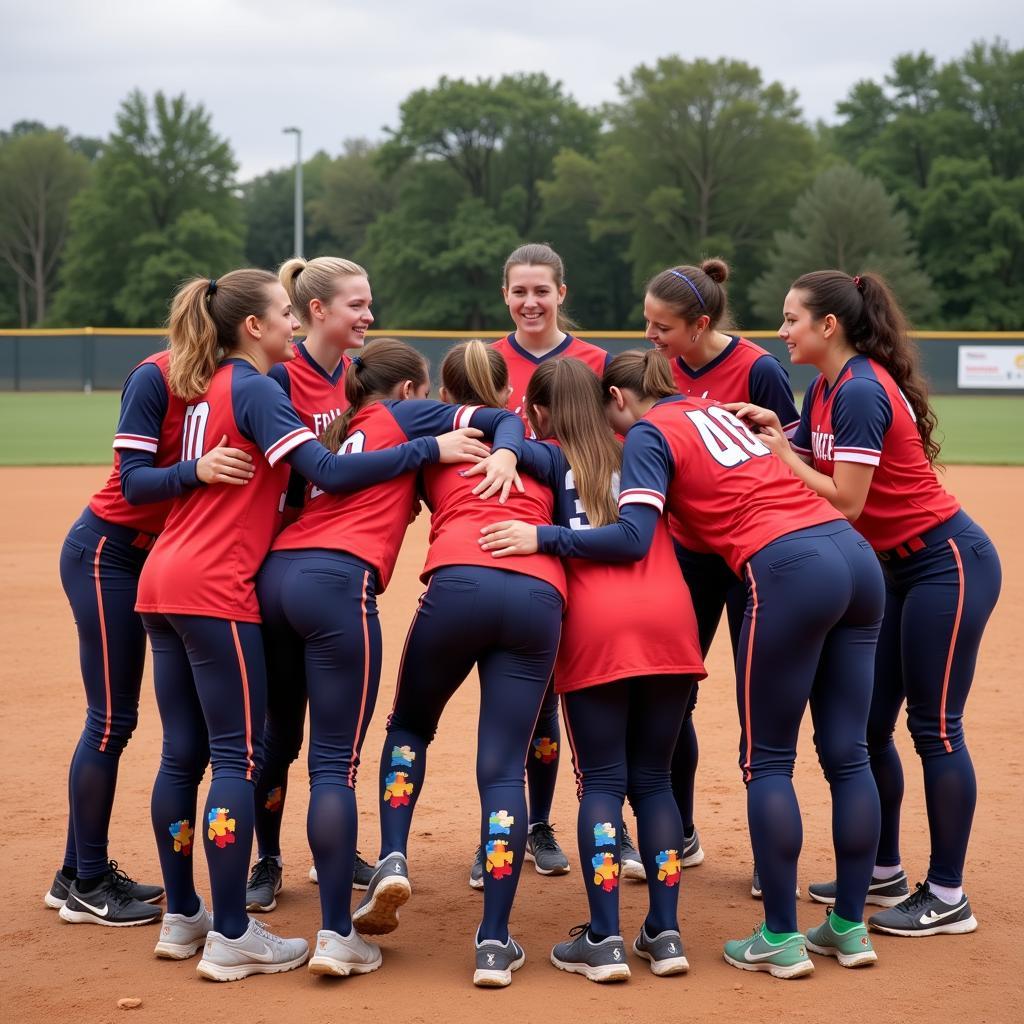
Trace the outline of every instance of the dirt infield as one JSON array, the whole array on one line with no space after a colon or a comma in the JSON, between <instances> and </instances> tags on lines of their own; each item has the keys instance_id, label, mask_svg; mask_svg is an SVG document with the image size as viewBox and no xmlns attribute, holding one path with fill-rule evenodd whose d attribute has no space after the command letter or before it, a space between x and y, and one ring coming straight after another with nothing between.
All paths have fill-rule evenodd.
<instances>
[{"instance_id":1,"label":"dirt infield","mask_svg":"<svg viewBox=\"0 0 1024 1024\"><path fill-rule=\"evenodd\" d=\"M914 940L876 936L879 964L854 972L817 958L814 977L789 983L733 970L721 958L722 940L747 934L760 918L760 906L749 898L750 857L736 753L738 732L725 643L715 645L696 717L701 746L696 818L707 856L704 865L684 872L680 916L691 969L689 976L656 980L639 960L627 985L599 986L555 970L547 960L551 944L587 916L574 843L575 797L568 761L563 762L553 816L575 865L570 876L549 879L525 870L511 926L529 959L506 992L473 989L471 941L481 898L466 885L478 816L473 773L477 689L467 682L441 723L409 853L415 894L396 933L383 939L384 969L371 976L346 980L315 979L304 970L220 986L198 980L194 965L153 959L156 928L109 929L64 924L41 901L63 852L67 764L81 727L83 703L73 622L58 580L57 556L65 530L106 473L106 469L8 469L0 472L0 554L4 583L0 599L0 690L2 850L9 883L0 933L4 959L1 1007L4 1021L145 1021L320 1022L533 1021L756 1021L821 1021L842 1015L874 1024L916 1020L991 1022L1022 1020L1019 888L1024 768L1024 628L1024 469L952 467L947 483L994 538L1003 562L1004 588L981 657L966 722L981 795L965 880L980 927L973 935ZM159 725L146 669L139 729L123 758L110 850L136 878L157 881L160 877L149 819L149 794L159 755ZM378 754L404 634L418 594L426 527L421 518L407 540L392 586L380 602L386 649L378 709L365 746L360 790L362 850L372 858L377 846L375 787ZM307 882L304 765L296 767L284 828L285 889L268 921L283 934L314 937L319 924L318 890ZM806 820L800 884L832 877L827 793L812 750L809 723L802 736L796 782ZM928 842L919 766L903 726L898 736L907 778L902 855L912 880L924 876ZM628 881L622 887L623 931L630 942L643 917L644 888ZM820 921L822 908L804 898L798 906L802 929ZM117 999L141 997L139 1009L119 1011ZM205 866L198 854L197 881L206 890Z\"/></svg>"}]
</instances>

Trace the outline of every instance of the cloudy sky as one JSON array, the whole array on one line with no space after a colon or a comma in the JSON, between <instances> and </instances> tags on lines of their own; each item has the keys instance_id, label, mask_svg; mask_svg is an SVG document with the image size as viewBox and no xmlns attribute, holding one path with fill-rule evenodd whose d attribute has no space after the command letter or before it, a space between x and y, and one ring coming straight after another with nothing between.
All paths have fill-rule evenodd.
<instances>
[{"instance_id":1,"label":"cloudy sky","mask_svg":"<svg viewBox=\"0 0 1024 1024\"><path fill-rule=\"evenodd\" d=\"M585 105L616 98L616 81L637 66L674 53L686 59L732 57L757 65L766 77L796 90L807 119L832 119L835 106L857 79L883 77L896 53L925 50L943 61L961 55L973 40L1002 37L1015 47L1024 46L1024 19L1004 0L847 0L786 0L780 4L756 0L579 0L525 0L505 4L463 0L147 0L0 0L0 128L24 118L65 126L77 134L104 136L113 128L116 107L129 90L182 92L207 106L217 131L231 140L244 179L293 160L294 138L280 134L284 125L302 127L305 151L338 152L343 138L380 138L384 127L395 125L401 100L415 88L433 85L441 75L471 78L521 71L545 71Z\"/></svg>"}]
</instances>

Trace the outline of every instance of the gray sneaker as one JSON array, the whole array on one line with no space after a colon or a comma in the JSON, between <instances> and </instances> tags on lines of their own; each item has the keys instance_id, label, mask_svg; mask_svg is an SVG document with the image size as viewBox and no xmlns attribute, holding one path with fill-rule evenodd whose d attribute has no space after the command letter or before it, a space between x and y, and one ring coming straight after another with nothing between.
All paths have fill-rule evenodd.
<instances>
[{"instance_id":1,"label":"gray sneaker","mask_svg":"<svg viewBox=\"0 0 1024 1024\"><path fill-rule=\"evenodd\" d=\"M482 846L478 846L471 869L469 879L469 886L475 890L482 890L484 887L483 877L484 869L484 863L483 850Z\"/></svg>"},{"instance_id":2,"label":"gray sneaker","mask_svg":"<svg viewBox=\"0 0 1024 1024\"><path fill-rule=\"evenodd\" d=\"M868 920L868 924L872 929L894 935L912 937L942 934L967 934L977 929L977 922L972 912L967 896L963 894L956 905L950 905L931 892L929 885L919 882L914 892L898 905L872 915Z\"/></svg>"},{"instance_id":3,"label":"gray sneaker","mask_svg":"<svg viewBox=\"0 0 1024 1024\"><path fill-rule=\"evenodd\" d=\"M555 836L552 826L547 822L539 822L531 826L527 840L525 855L527 860L534 861L536 871L543 875L560 875L569 873L570 865Z\"/></svg>"},{"instance_id":4,"label":"gray sneaker","mask_svg":"<svg viewBox=\"0 0 1024 1024\"><path fill-rule=\"evenodd\" d=\"M624 821L623 824L620 846L620 878L626 878L641 881L646 881L646 871L639 853Z\"/></svg>"},{"instance_id":5,"label":"gray sneaker","mask_svg":"<svg viewBox=\"0 0 1024 1024\"><path fill-rule=\"evenodd\" d=\"M203 955L196 969L199 976L216 981L237 981L254 974L282 973L300 967L308 958L308 943L302 938L284 939L269 931L260 921L250 918L249 926L240 938L230 939L214 930L208 931Z\"/></svg>"},{"instance_id":6,"label":"gray sneaker","mask_svg":"<svg viewBox=\"0 0 1024 1024\"><path fill-rule=\"evenodd\" d=\"M154 949L155 955L162 958L181 960L194 956L205 942L206 936L213 927L212 916L207 910L201 896L199 910L191 918L181 914L164 913L162 920L160 938Z\"/></svg>"},{"instance_id":7,"label":"gray sneaker","mask_svg":"<svg viewBox=\"0 0 1024 1024\"><path fill-rule=\"evenodd\" d=\"M264 913L272 911L277 905L276 896L282 889L283 868L276 857L266 856L258 860L253 866L247 883L246 896L246 909Z\"/></svg>"},{"instance_id":8,"label":"gray sneaker","mask_svg":"<svg viewBox=\"0 0 1024 1024\"><path fill-rule=\"evenodd\" d=\"M755 864L752 871L751 892L752 897L759 900L762 899L762 893L758 870ZM795 890L795 895L798 899L802 895L798 884Z\"/></svg>"},{"instance_id":9,"label":"gray sneaker","mask_svg":"<svg viewBox=\"0 0 1024 1024\"><path fill-rule=\"evenodd\" d=\"M336 932L328 930L322 930L318 932L314 953L308 964L309 973L317 975L328 975L346 977L353 974L366 974L377 970L382 964L382 957L380 947L362 938L353 927L348 936L342 936Z\"/></svg>"},{"instance_id":10,"label":"gray sneaker","mask_svg":"<svg viewBox=\"0 0 1024 1024\"><path fill-rule=\"evenodd\" d=\"M693 832L689 835L684 837L684 844L681 853L681 864L683 868L694 867L703 863L705 856L701 845L698 831L694 828Z\"/></svg>"},{"instance_id":11,"label":"gray sneaker","mask_svg":"<svg viewBox=\"0 0 1024 1024\"><path fill-rule=\"evenodd\" d=\"M589 939L589 923L570 929L570 940L554 945L551 954L551 962L561 970L584 975L587 979L599 983L628 980L631 976L622 936L610 936L596 943Z\"/></svg>"},{"instance_id":12,"label":"gray sneaker","mask_svg":"<svg viewBox=\"0 0 1024 1024\"><path fill-rule=\"evenodd\" d=\"M374 935L390 933L398 927L399 919L398 909L407 902L412 893L406 858L403 854L397 852L389 855L377 866L369 883L366 893L352 917L353 924L360 933Z\"/></svg>"},{"instance_id":13,"label":"gray sneaker","mask_svg":"<svg viewBox=\"0 0 1024 1024\"><path fill-rule=\"evenodd\" d=\"M652 939L648 937L645 926L643 926L633 945L633 949L636 954L650 962L650 971L657 976L665 976L686 973L689 968L680 934L674 930L664 930Z\"/></svg>"},{"instance_id":14,"label":"gray sneaker","mask_svg":"<svg viewBox=\"0 0 1024 1024\"><path fill-rule=\"evenodd\" d=\"M901 871L895 876L884 879L872 877L865 901L866 903L887 907L895 906L910 896L908 881L905 872ZM827 905L834 906L836 900L837 884L835 880L827 883L812 884L807 888L811 899Z\"/></svg>"},{"instance_id":15,"label":"gray sneaker","mask_svg":"<svg viewBox=\"0 0 1024 1024\"><path fill-rule=\"evenodd\" d=\"M475 970L473 980L474 985L481 987L507 987L511 982L511 974L524 965L526 957L523 949L510 936L504 945L496 940L475 940Z\"/></svg>"}]
</instances>

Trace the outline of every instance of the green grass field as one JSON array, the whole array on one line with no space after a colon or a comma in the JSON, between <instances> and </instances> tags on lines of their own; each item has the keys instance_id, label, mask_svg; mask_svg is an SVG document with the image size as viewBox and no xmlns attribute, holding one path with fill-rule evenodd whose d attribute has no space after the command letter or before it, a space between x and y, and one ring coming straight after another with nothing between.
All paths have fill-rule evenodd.
<instances>
[{"instance_id":1,"label":"green grass field","mask_svg":"<svg viewBox=\"0 0 1024 1024\"><path fill-rule=\"evenodd\" d=\"M117 420L119 396L116 392L87 393L41 393L8 393L0 395L0 465L70 465L107 464L111 457L111 443ZM935 396L933 401L939 420L940 435L944 438L941 458L944 463L1024 465L1024 397L989 396Z\"/></svg>"}]
</instances>

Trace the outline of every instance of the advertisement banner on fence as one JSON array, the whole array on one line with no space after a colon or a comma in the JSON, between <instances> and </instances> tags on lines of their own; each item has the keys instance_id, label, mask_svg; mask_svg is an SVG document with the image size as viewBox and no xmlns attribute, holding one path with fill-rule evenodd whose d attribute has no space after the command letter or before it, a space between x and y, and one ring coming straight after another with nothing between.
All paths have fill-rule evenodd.
<instances>
[{"instance_id":1,"label":"advertisement banner on fence","mask_svg":"<svg viewBox=\"0 0 1024 1024\"><path fill-rule=\"evenodd\" d=\"M957 387L963 389L994 388L1019 389L1024 388L1024 346L959 346Z\"/></svg>"}]
</instances>

